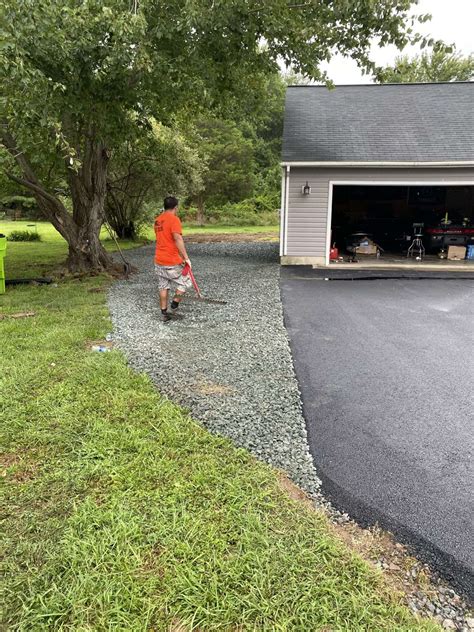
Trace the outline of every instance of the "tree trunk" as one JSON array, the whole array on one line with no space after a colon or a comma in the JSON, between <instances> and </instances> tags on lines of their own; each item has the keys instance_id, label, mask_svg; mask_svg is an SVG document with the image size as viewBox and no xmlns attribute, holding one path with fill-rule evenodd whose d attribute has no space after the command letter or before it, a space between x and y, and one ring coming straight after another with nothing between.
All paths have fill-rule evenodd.
<instances>
[{"instance_id":1,"label":"tree trunk","mask_svg":"<svg viewBox=\"0 0 474 632\"><path fill-rule=\"evenodd\" d=\"M107 190L106 183L108 156L106 149L99 141L91 140L86 149L81 168L77 172L71 169L68 170L68 178L73 206L73 221L76 229L67 237L69 252L67 260L67 266L70 272L81 273L97 273L105 271L111 271L115 269L112 257L106 252L100 240L100 232L104 219L104 209Z\"/></svg>"},{"instance_id":2,"label":"tree trunk","mask_svg":"<svg viewBox=\"0 0 474 632\"><path fill-rule=\"evenodd\" d=\"M120 239L126 239L135 240L137 235L135 223L131 218L134 212L138 214L132 206L124 201L125 196L123 191L119 191L118 196L111 185L108 185L107 192L107 196L105 204L105 216L109 224Z\"/></svg>"},{"instance_id":3,"label":"tree trunk","mask_svg":"<svg viewBox=\"0 0 474 632\"><path fill-rule=\"evenodd\" d=\"M106 182L108 155L102 143L94 138L93 129L89 130L87 143L81 167L78 171L73 170L67 162L67 174L73 206L72 216L67 210L59 197L48 191L39 181L31 164L26 156L18 147L5 122L2 125L1 140L22 171L23 178L7 173L9 178L27 188L32 192L44 217L51 222L54 227L68 243L69 253L66 263L70 273L96 273L118 270L112 258L102 246L99 236L104 217L104 206L106 194Z\"/></svg>"},{"instance_id":4,"label":"tree trunk","mask_svg":"<svg viewBox=\"0 0 474 632\"><path fill-rule=\"evenodd\" d=\"M196 220L198 225L200 226L204 226L205 222L205 209L204 200L202 196L201 195L197 197L197 209Z\"/></svg>"},{"instance_id":5,"label":"tree trunk","mask_svg":"<svg viewBox=\"0 0 474 632\"><path fill-rule=\"evenodd\" d=\"M120 239L124 239L135 240L137 236L136 229L133 221L128 221L127 223L121 226L116 230L117 234Z\"/></svg>"},{"instance_id":6,"label":"tree trunk","mask_svg":"<svg viewBox=\"0 0 474 632\"><path fill-rule=\"evenodd\" d=\"M69 252L66 262L68 270L72 273L98 273L108 271L112 271L114 267L113 261L103 247L98 236L94 230L89 233L82 234L79 238L71 237L68 244Z\"/></svg>"}]
</instances>

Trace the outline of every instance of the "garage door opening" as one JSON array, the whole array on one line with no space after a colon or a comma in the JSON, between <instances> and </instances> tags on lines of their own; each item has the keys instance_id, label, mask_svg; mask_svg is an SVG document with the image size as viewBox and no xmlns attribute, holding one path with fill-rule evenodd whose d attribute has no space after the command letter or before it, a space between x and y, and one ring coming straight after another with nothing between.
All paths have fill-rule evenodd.
<instances>
[{"instance_id":1,"label":"garage door opening","mask_svg":"<svg viewBox=\"0 0 474 632\"><path fill-rule=\"evenodd\" d=\"M417 234L423 249L419 258L431 263L448 261L452 263L455 252L458 259L474 264L474 260L467 259L474 249L474 185L439 185L427 186L399 185L370 185L334 184L332 199L331 245L336 244L337 252L331 251L331 258L339 257L339 261L380 262L417 260L418 250L408 252ZM454 249L449 246L459 246Z\"/></svg>"}]
</instances>

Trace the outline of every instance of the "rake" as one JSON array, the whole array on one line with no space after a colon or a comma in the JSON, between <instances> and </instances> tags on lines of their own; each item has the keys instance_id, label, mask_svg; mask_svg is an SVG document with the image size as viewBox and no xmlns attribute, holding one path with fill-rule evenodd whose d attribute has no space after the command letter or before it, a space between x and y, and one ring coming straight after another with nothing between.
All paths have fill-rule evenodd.
<instances>
[{"instance_id":1,"label":"rake","mask_svg":"<svg viewBox=\"0 0 474 632\"><path fill-rule=\"evenodd\" d=\"M189 276L195 290L196 294L195 300L202 302L213 304L219 304L223 305L227 304L227 301L216 299L204 297L202 295L191 268L187 262L182 271L182 276Z\"/></svg>"}]
</instances>

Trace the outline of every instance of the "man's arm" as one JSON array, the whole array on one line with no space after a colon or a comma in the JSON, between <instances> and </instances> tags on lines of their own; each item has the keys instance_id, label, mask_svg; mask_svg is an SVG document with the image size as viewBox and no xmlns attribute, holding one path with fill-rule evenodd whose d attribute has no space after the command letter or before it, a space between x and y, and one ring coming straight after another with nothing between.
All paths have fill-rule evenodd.
<instances>
[{"instance_id":1,"label":"man's arm","mask_svg":"<svg viewBox=\"0 0 474 632\"><path fill-rule=\"evenodd\" d=\"M179 233L173 233L173 237L179 253L186 263L191 266L191 263L187 253L182 235Z\"/></svg>"}]
</instances>

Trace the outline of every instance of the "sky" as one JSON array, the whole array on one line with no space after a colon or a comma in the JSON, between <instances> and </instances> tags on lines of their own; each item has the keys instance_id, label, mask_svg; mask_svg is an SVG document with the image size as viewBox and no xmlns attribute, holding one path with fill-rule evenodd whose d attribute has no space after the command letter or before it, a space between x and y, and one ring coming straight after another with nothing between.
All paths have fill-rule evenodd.
<instances>
[{"instance_id":1,"label":"sky","mask_svg":"<svg viewBox=\"0 0 474 632\"><path fill-rule=\"evenodd\" d=\"M464 54L474 53L474 0L419 0L419 4L413 6L412 12L419 14L429 13L433 16L430 22L418 25L418 31L425 35L430 35L447 43L456 45L456 49ZM367 75L363 75L353 60L336 55L329 63L323 65L322 68L328 72L329 76L336 84L371 83L372 79ZM381 48L374 45L372 49L372 59L379 65L391 65L397 56L401 54L415 55L419 50L407 47L402 53L393 46Z\"/></svg>"}]
</instances>

